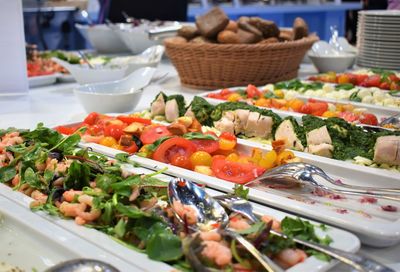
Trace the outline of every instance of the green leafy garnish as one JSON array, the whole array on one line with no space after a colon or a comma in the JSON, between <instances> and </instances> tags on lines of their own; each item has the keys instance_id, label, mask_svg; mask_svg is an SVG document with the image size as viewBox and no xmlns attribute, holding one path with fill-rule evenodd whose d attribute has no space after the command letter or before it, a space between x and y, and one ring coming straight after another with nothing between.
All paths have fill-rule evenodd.
<instances>
[{"instance_id":1,"label":"green leafy garnish","mask_svg":"<svg viewBox=\"0 0 400 272\"><path fill-rule=\"evenodd\" d=\"M250 188L245 188L243 185L239 184L235 184L234 188L233 189L233 194L239 197L247 200L248 199L249 189Z\"/></svg>"},{"instance_id":2,"label":"green leafy garnish","mask_svg":"<svg viewBox=\"0 0 400 272\"><path fill-rule=\"evenodd\" d=\"M199 139L204 140L217 140L219 139L215 136L210 134L205 134L197 132L190 132L183 135L183 138L185 138L189 140Z\"/></svg>"}]
</instances>

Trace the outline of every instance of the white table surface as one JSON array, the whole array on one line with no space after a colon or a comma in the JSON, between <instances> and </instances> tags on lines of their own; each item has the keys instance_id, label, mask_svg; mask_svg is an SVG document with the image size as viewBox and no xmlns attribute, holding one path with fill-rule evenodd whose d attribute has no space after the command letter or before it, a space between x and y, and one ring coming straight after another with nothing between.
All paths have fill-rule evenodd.
<instances>
[{"instance_id":1,"label":"white table surface","mask_svg":"<svg viewBox=\"0 0 400 272\"><path fill-rule=\"evenodd\" d=\"M14 127L23 128L34 128L38 122L42 122L47 126L54 126L79 121L83 119L87 114L74 95L72 90L76 83L63 83L44 87L34 88L30 90L28 95L10 96L0 96L0 128ZM160 80L156 80L144 90L142 97L136 110L142 110L148 107L158 92L162 91L168 94L180 93L184 95L187 101L190 101L194 95L201 93L201 91L188 88L181 85L175 69L165 59L159 66L155 74L155 79L159 78L167 73L169 73ZM387 248L375 248L362 246L361 252L367 256L372 257L394 269L396 271L400 271L400 244ZM300 68L299 78L316 72L312 65L306 64ZM339 265L329 271L351 271L349 268L343 265Z\"/></svg>"}]
</instances>

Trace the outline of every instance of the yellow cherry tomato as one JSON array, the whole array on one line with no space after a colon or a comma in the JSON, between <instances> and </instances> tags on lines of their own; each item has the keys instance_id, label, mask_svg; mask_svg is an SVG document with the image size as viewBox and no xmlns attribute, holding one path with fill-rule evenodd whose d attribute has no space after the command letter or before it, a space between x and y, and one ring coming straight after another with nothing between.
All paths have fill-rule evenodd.
<instances>
[{"instance_id":1,"label":"yellow cherry tomato","mask_svg":"<svg viewBox=\"0 0 400 272\"><path fill-rule=\"evenodd\" d=\"M211 166L212 160L212 156L208 153L204 151L195 151L190 157L190 161L193 166L200 166L198 165L205 166Z\"/></svg>"},{"instance_id":2,"label":"yellow cherry tomato","mask_svg":"<svg viewBox=\"0 0 400 272\"><path fill-rule=\"evenodd\" d=\"M276 160L277 165L281 165L286 163L287 161L295 158L294 152L287 150L280 152L277 157Z\"/></svg>"},{"instance_id":3,"label":"yellow cherry tomato","mask_svg":"<svg viewBox=\"0 0 400 272\"><path fill-rule=\"evenodd\" d=\"M227 161L236 162L240 159L239 158L238 154L234 153L230 153L232 154L229 154L226 158Z\"/></svg>"},{"instance_id":4,"label":"yellow cherry tomato","mask_svg":"<svg viewBox=\"0 0 400 272\"><path fill-rule=\"evenodd\" d=\"M327 117L325 118L333 117L337 117L337 116L336 112L330 111L325 111L322 115L322 117Z\"/></svg>"},{"instance_id":5,"label":"yellow cherry tomato","mask_svg":"<svg viewBox=\"0 0 400 272\"><path fill-rule=\"evenodd\" d=\"M117 144L113 144L111 147L111 148L119 150L122 150L123 148L120 144L116 143Z\"/></svg>"},{"instance_id":6,"label":"yellow cherry tomato","mask_svg":"<svg viewBox=\"0 0 400 272\"><path fill-rule=\"evenodd\" d=\"M279 98L284 98L284 92L281 90L279 89L274 91L275 96L277 96Z\"/></svg>"},{"instance_id":7,"label":"yellow cherry tomato","mask_svg":"<svg viewBox=\"0 0 400 272\"><path fill-rule=\"evenodd\" d=\"M264 107L269 107L270 103L270 100L262 97L260 98L255 101L255 105L257 106Z\"/></svg>"},{"instance_id":8,"label":"yellow cherry tomato","mask_svg":"<svg viewBox=\"0 0 400 272\"><path fill-rule=\"evenodd\" d=\"M262 152L261 150L257 148L253 148L252 150L252 154L250 160L252 162L256 164L261 160L262 156Z\"/></svg>"},{"instance_id":9,"label":"yellow cherry tomato","mask_svg":"<svg viewBox=\"0 0 400 272\"><path fill-rule=\"evenodd\" d=\"M194 167L194 171L205 175L211 176L213 175L212 168L211 170L210 166L198 165Z\"/></svg>"},{"instance_id":10,"label":"yellow cherry tomato","mask_svg":"<svg viewBox=\"0 0 400 272\"><path fill-rule=\"evenodd\" d=\"M236 141L222 138L220 138L219 141L219 148L222 150L232 150L236 145Z\"/></svg>"},{"instance_id":11,"label":"yellow cherry tomato","mask_svg":"<svg viewBox=\"0 0 400 272\"><path fill-rule=\"evenodd\" d=\"M270 169L276 166L277 154L275 150L271 150L262 156L262 157L258 163L259 166L266 169Z\"/></svg>"},{"instance_id":12,"label":"yellow cherry tomato","mask_svg":"<svg viewBox=\"0 0 400 272\"><path fill-rule=\"evenodd\" d=\"M238 157L240 158L236 161L239 163L246 163L244 164L249 163L249 158L247 157Z\"/></svg>"},{"instance_id":13,"label":"yellow cherry tomato","mask_svg":"<svg viewBox=\"0 0 400 272\"><path fill-rule=\"evenodd\" d=\"M117 142L115 138L108 136L106 137L105 137L98 143L101 145L107 146L108 147L112 147L112 146L117 144Z\"/></svg>"},{"instance_id":14,"label":"yellow cherry tomato","mask_svg":"<svg viewBox=\"0 0 400 272\"><path fill-rule=\"evenodd\" d=\"M241 97L238 93L234 93L230 95L229 95L227 99L228 101L233 102L239 101L241 98Z\"/></svg>"},{"instance_id":15,"label":"yellow cherry tomato","mask_svg":"<svg viewBox=\"0 0 400 272\"><path fill-rule=\"evenodd\" d=\"M348 75L344 74L342 74L338 76L337 79L337 80L339 84L343 84L350 83L350 79Z\"/></svg>"}]
</instances>

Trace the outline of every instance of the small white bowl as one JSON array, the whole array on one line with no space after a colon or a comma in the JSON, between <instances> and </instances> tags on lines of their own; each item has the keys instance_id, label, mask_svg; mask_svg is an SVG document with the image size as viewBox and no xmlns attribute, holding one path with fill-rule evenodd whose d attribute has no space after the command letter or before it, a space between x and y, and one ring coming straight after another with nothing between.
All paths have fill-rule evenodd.
<instances>
[{"instance_id":1,"label":"small white bowl","mask_svg":"<svg viewBox=\"0 0 400 272\"><path fill-rule=\"evenodd\" d=\"M356 54L350 53L341 53L338 55L317 55L310 51L308 55L314 65L320 73L323 73L331 71L336 72L343 72L351 67L354 63L356 56Z\"/></svg>"},{"instance_id":2,"label":"small white bowl","mask_svg":"<svg viewBox=\"0 0 400 272\"><path fill-rule=\"evenodd\" d=\"M149 67L145 67L137 70L132 73L124 79L111 82L88 84L80 86L74 89L74 93L83 106L86 112L113 113L123 113L133 111L140 99L143 91L143 88L149 84L153 76L156 69Z\"/></svg>"},{"instance_id":3,"label":"small white bowl","mask_svg":"<svg viewBox=\"0 0 400 272\"><path fill-rule=\"evenodd\" d=\"M79 31L91 44L96 51L100 53L115 53L128 52L129 50L128 48L115 32L115 31L108 26L104 24L94 25L92 26L76 24L75 26ZM130 24L118 24L118 28L122 29L130 27Z\"/></svg>"},{"instance_id":4,"label":"small white bowl","mask_svg":"<svg viewBox=\"0 0 400 272\"><path fill-rule=\"evenodd\" d=\"M130 74L137 69L144 67L157 67L165 50L163 46L160 45L154 46L147 49L139 55L123 57L117 57L113 58L106 64L94 65L95 69L90 68L87 64L72 64L54 57L53 60L68 70L79 84L86 84L100 82L105 82L119 80Z\"/></svg>"}]
</instances>

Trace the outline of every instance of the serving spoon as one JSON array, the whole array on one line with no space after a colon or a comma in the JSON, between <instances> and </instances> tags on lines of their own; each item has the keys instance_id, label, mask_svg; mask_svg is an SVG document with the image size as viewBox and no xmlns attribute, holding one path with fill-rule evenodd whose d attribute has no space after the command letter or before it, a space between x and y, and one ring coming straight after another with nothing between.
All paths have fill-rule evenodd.
<instances>
[{"instance_id":1,"label":"serving spoon","mask_svg":"<svg viewBox=\"0 0 400 272\"><path fill-rule=\"evenodd\" d=\"M119 270L111 265L104 262L98 260L90 259L78 258L80 259L74 259L63 262L60 263L52 267L48 268L45 272L83 272L81 271L90 272L119 272Z\"/></svg>"},{"instance_id":2,"label":"serving spoon","mask_svg":"<svg viewBox=\"0 0 400 272\"><path fill-rule=\"evenodd\" d=\"M284 270L279 267L270 259L266 255L262 254L249 242L243 237L237 233L227 228L229 221L229 217L224 209L216 200L211 197L201 188L190 181L180 178L176 178L171 180L168 186L168 195L171 206L178 220L183 223L187 224L186 219L181 217L177 211L175 206L177 201L183 205L188 206L197 214L196 223L189 225L189 228L195 231L207 229L208 230L212 229L212 226L217 226L234 239L235 239L245 247L260 263L268 272L279 272Z\"/></svg>"}]
</instances>

